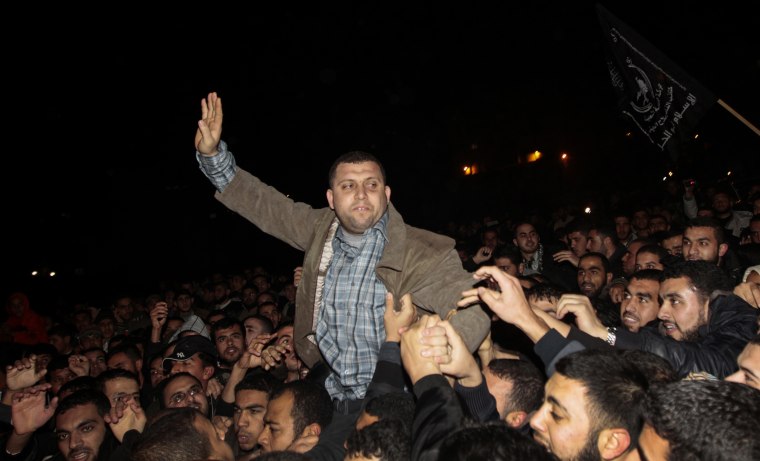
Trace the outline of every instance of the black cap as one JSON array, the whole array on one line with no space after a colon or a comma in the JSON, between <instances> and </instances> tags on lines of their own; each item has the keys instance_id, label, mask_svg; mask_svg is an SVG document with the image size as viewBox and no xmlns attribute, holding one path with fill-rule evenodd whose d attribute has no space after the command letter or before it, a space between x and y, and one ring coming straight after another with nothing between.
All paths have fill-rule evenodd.
<instances>
[{"instance_id":1,"label":"black cap","mask_svg":"<svg viewBox=\"0 0 760 461\"><path fill-rule=\"evenodd\" d=\"M200 352L207 354L216 359L217 357L217 351L213 343L208 339L199 335L195 335L191 336L187 336L179 339L176 344L172 354L164 358L163 363L165 367L167 361L183 362L189 359L196 354Z\"/></svg>"}]
</instances>

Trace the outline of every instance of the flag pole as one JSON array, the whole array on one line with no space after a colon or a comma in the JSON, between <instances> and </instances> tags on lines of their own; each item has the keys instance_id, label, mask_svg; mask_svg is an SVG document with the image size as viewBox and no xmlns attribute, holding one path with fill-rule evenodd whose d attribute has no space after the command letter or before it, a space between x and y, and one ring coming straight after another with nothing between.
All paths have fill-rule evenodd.
<instances>
[{"instance_id":1,"label":"flag pole","mask_svg":"<svg viewBox=\"0 0 760 461\"><path fill-rule=\"evenodd\" d=\"M742 116L721 99L717 99L717 103L725 109L731 114L748 127L757 135L760 136L760 130Z\"/></svg>"}]
</instances>

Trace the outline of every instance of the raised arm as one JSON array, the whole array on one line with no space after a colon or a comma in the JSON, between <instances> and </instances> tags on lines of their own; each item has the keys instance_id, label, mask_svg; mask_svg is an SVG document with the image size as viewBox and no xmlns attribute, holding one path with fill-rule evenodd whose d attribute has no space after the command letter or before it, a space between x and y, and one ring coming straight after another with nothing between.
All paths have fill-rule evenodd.
<instances>
[{"instance_id":1,"label":"raised arm","mask_svg":"<svg viewBox=\"0 0 760 461\"><path fill-rule=\"evenodd\" d=\"M195 136L195 146L197 151L205 156L215 156L218 152L218 147L221 137L223 116L222 107L222 99L214 92L210 92L207 98L201 101L202 116L198 123L198 129Z\"/></svg>"}]
</instances>

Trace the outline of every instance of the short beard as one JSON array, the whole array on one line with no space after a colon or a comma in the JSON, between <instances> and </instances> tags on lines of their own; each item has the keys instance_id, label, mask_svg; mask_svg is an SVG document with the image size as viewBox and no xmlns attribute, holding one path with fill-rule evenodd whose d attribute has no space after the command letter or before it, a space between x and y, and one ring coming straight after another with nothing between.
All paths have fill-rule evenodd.
<instances>
[{"instance_id":1,"label":"short beard","mask_svg":"<svg viewBox=\"0 0 760 461\"><path fill-rule=\"evenodd\" d=\"M696 326L692 329L688 331L683 332L683 336L682 341L696 342L700 337L699 332L699 328L703 325L707 325L707 320L705 315L703 311L700 311L698 317L698 321Z\"/></svg>"},{"instance_id":2,"label":"short beard","mask_svg":"<svg viewBox=\"0 0 760 461\"><path fill-rule=\"evenodd\" d=\"M601 431L599 430L595 430L591 433L590 433L583 448L573 457L569 461L598 461L600 458L600 454L597 446L597 442Z\"/></svg>"}]
</instances>

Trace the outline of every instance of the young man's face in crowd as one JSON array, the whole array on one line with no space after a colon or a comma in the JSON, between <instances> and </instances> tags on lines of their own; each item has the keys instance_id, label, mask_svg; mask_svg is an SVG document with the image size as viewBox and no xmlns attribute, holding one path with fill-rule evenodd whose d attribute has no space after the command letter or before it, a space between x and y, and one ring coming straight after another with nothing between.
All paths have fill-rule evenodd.
<instances>
[{"instance_id":1,"label":"young man's face in crowd","mask_svg":"<svg viewBox=\"0 0 760 461\"><path fill-rule=\"evenodd\" d=\"M723 244L719 245L713 228L709 227L691 227L684 230L682 249L684 259L689 260L702 260L717 264L727 250L727 245Z\"/></svg>"},{"instance_id":2,"label":"young man's face in crowd","mask_svg":"<svg viewBox=\"0 0 760 461\"><path fill-rule=\"evenodd\" d=\"M648 252L637 252L636 257L635 272L644 269L649 269L664 270L664 266L660 260L659 256L657 254Z\"/></svg>"},{"instance_id":3,"label":"young man's face in crowd","mask_svg":"<svg viewBox=\"0 0 760 461\"><path fill-rule=\"evenodd\" d=\"M657 318L659 309L659 303L658 298L660 285L658 281L633 278L626 288L624 298L621 304L621 320L624 326L631 332L638 332L640 328Z\"/></svg>"},{"instance_id":4,"label":"young man's face in crowd","mask_svg":"<svg viewBox=\"0 0 760 461\"><path fill-rule=\"evenodd\" d=\"M586 257L580 261L577 273L577 280L579 288L583 294L590 298L596 298L601 292L603 287L610 282L612 274L607 274L602 264L602 261L597 257Z\"/></svg>"},{"instance_id":5,"label":"young man's face in crowd","mask_svg":"<svg viewBox=\"0 0 760 461\"><path fill-rule=\"evenodd\" d=\"M64 458L69 461L97 461L100 447L104 440L106 433L105 421L98 413L96 405L92 403L82 405L76 406L58 415L56 419L56 435L58 447Z\"/></svg>"},{"instance_id":6,"label":"young man's face in crowd","mask_svg":"<svg viewBox=\"0 0 760 461\"><path fill-rule=\"evenodd\" d=\"M657 315L662 321L661 327L665 335L679 341L695 340L698 336L698 328L708 322L708 301L701 302L688 277L665 279L660 285L660 298L662 298L662 304Z\"/></svg>"},{"instance_id":7,"label":"young man's face in crowd","mask_svg":"<svg viewBox=\"0 0 760 461\"><path fill-rule=\"evenodd\" d=\"M760 390L760 345L754 344L748 344L737 359L739 370L735 373L727 377L725 381L730 381L740 383L754 388Z\"/></svg>"},{"instance_id":8,"label":"young man's face in crowd","mask_svg":"<svg viewBox=\"0 0 760 461\"><path fill-rule=\"evenodd\" d=\"M292 411L294 403L294 396L292 392L287 391L274 399L269 401L265 417L265 426L259 437L258 441L262 448L263 452L286 450L290 446L297 436L294 431L294 420L292 415Z\"/></svg>"},{"instance_id":9,"label":"young man's face in crowd","mask_svg":"<svg viewBox=\"0 0 760 461\"><path fill-rule=\"evenodd\" d=\"M245 451L251 451L257 446L259 437L264 429L264 416L266 412L268 402L267 393L262 391L249 389L236 392L235 399L233 421L239 447Z\"/></svg>"},{"instance_id":10,"label":"young man's face in crowd","mask_svg":"<svg viewBox=\"0 0 760 461\"><path fill-rule=\"evenodd\" d=\"M540 239L533 225L526 223L518 226L515 230L515 237L513 243L524 253L534 253L538 248Z\"/></svg>"},{"instance_id":11,"label":"young man's face in crowd","mask_svg":"<svg viewBox=\"0 0 760 461\"><path fill-rule=\"evenodd\" d=\"M598 433L594 428L593 417L588 411L589 405L586 396L586 388L579 382L568 378L556 372L549 380L546 385L545 399L543 404L531 419L530 424L534 431L534 439L545 447L562 461L594 459L601 459L596 444Z\"/></svg>"},{"instance_id":12,"label":"young man's face in crowd","mask_svg":"<svg viewBox=\"0 0 760 461\"><path fill-rule=\"evenodd\" d=\"M216 347L220 358L225 362L230 365L234 363L242 356L244 345L244 337L239 325L235 324L227 328L221 329L215 332Z\"/></svg>"},{"instance_id":13,"label":"young man's face in crowd","mask_svg":"<svg viewBox=\"0 0 760 461\"><path fill-rule=\"evenodd\" d=\"M683 235L679 235L681 234L662 240L662 247L671 255L677 256L681 256L683 251Z\"/></svg>"},{"instance_id":14,"label":"young man's face in crowd","mask_svg":"<svg viewBox=\"0 0 760 461\"><path fill-rule=\"evenodd\" d=\"M188 376L181 376L174 379L166 385L163 392L164 404L167 408L175 408L190 407L195 409L204 415L208 415L209 403L202 386L198 381Z\"/></svg>"}]
</instances>

